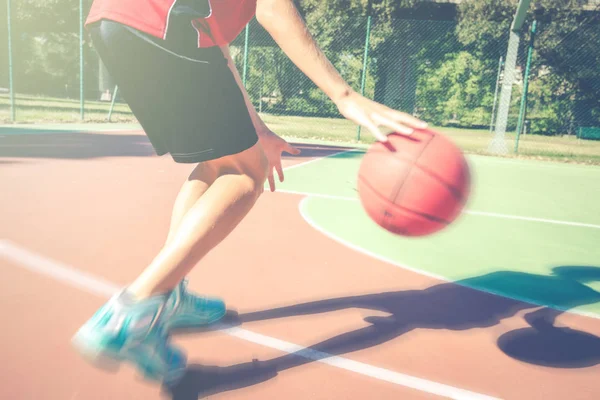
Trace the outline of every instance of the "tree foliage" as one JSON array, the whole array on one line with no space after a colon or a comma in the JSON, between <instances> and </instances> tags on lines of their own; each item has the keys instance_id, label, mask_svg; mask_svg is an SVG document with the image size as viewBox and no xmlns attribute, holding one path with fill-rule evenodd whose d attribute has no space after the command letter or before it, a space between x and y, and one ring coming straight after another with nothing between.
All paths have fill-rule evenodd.
<instances>
[{"instance_id":1,"label":"tree foliage","mask_svg":"<svg viewBox=\"0 0 600 400\"><path fill-rule=\"evenodd\" d=\"M353 88L359 90L361 85L367 14L373 16L365 94L386 101L392 106L414 113L437 124L457 124L465 126L481 126L490 122L499 56L505 56L509 29L519 0L465 0L459 4L457 18L452 21L433 21L413 19L405 12L431 3L421 0L295 0L311 32L327 56ZM535 18L539 22L531 73L528 117L534 132L546 134L565 133L580 125L600 125L600 10L592 10L586 0L532 0L522 39L518 65L523 71L531 21ZM54 95L76 95L79 78L79 0L12 0L13 44L15 79L18 91ZM272 41L255 39L250 44L246 85L254 104L269 112L338 116L336 108ZM88 96L96 96L98 60L85 34L86 76ZM523 82L519 78L515 87L510 121L514 121ZM243 55L238 40L232 49L236 63L242 69ZM8 81L6 69L0 67L0 86ZM7 53L6 40L0 40L0 52ZM253 20L251 30L258 33L262 28ZM92 0L84 0L84 17Z\"/></svg>"},{"instance_id":2,"label":"tree foliage","mask_svg":"<svg viewBox=\"0 0 600 400\"><path fill-rule=\"evenodd\" d=\"M593 10L590 6L590 2L582 0L533 0L530 8L521 43L519 63L522 71L525 67L525 56L530 36L529 30L534 19L538 20L538 30L535 40L535 49L530 77L532 89L530 99L534 106L530 116L533 120L532 127L535 133L547 134L551 132L565 133L571 131L573 126L599 124L598 118L593 116L600 112L600 78L597 67L600 61L600 9ZM506 51L507 36L518 1L514 0L466 0L460 4L457 36L462 44L486 61L491 69L495 60Z\"/></svg>"}]
</instances>

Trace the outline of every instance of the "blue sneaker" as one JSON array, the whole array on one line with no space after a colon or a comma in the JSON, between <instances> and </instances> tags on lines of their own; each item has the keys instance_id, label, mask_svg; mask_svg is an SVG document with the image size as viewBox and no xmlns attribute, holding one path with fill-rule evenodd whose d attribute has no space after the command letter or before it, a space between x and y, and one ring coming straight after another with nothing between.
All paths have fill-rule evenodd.
<instances>
[{"instance_id":1,"label":"blue sneaker","mask_svg":"<svg viewBox=\"0 0 600 400\"><path fill-rule=\"evenodd\" d=\"M168 301L165 307L165 318L163 322L165 330L170 331L170 330L203 327L218 321L226 314L226 308L225 304L222 300L194 295L187 291L187 281L185 278L171 293Z\"/></svg>"},{"instance_id":2,"label":"blue sneaker","mask_svg":"<svg viewBox=\"0 0 600 400\"><path fill-rule=\"evenodd\" d=\"M168 335L163 326L162 322L163 318L168 318L168 313L166 309L167 296L156 296L140 302L133 302L126 291L122 291L109 300L106 304L97 311L94 316L81 327L72 339L73 346L89 361L101 368L109 370L118 370L120 362L132 362L147 379L161 381L168 384L176 382L184 375L186 364L186 356L178 349L169 343Z\"/></svg>"}]
</instances>

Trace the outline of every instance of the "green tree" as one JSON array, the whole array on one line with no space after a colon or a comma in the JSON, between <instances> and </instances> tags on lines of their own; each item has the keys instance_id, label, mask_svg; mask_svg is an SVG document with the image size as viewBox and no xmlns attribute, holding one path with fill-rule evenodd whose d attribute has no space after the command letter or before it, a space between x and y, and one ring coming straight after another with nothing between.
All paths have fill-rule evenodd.
<instances>
[{"instance_id":1,"label":"green tree","mask_svg":"<svg viewBox=\"0 0 600 400\"><path fill-rule=\"evenodd\" d=\"M531 91L530 102L535 105L532 127L533 133L552 134L564 134L574 125L599 123L600 107L600 78L597 71L600 60L600 7L590 8L591 2L584 0L538 0L532 2L527 19L527 25L535 18L539 21L534 57L530 78ZM459 7L459 16L457 35L461 43L477 55L491 69L496 61L506 50L507 36L516 8L518 0L464 0ZM519 63L524 70L525 50L529 39L528 34L529 26L525 25L521 45Z\"/></svg>"},{"instance_id":2,"label":"green tree","mask_svg":"<svg viewBox=\"0 0 600 400\"><path fill-rule=\"evenodd\" d=\"M250 50L247 88L255 104L260 104L260 93L268 89L269 93L276 92L279 104L270 108L271 111L304 113L333 116L339 114L334 105L289 59L270 39L258 24L253 22L250 29L256 34L251 35ZM366 0L334 0L327 2L313 0L304 0L297 3L301 14L305 20L311 33L324 52L351 86L358 90L360 85L366 28ZM372 93L374 85L373 76L367 78L367 93ZM243 62L243 56L240 52L235 64L241 69ZM238 39L235 44L243 47L243 42Z\"/></svg>"},{"instance_id":3,"label":"green tree","mask_svg":"<svg viewBox=\"0 0 600 400\"><path fill-rule=\"evenodd\" d=\"M12 16L13 40L14 74L16 91L22 93L41 94L63 96L67 95L77 96L79 84L79 0L20 0L12 2L13 8ZM97 57L85 35L85 73L92 76L96 74L98 63ZM86 16L91 0L84 0L84 17ZM88 93L94 93L94 85L87 85Z\"/></svg>"},{"instance_id":4,"label":"green tree","mask_svg":"<svg viewBox=\"0 0 600 400\"><path fill-rule=\"evenodd\" d=\"M600 3L594 9L590 9L591 2L576 0L553 1L545 0L540 2L535 16L541 21L540 30L536 43L538 59L537 64L542 68L549 66L553 73L565 80L564 87L570 87L570 108L568 113L562 113L570 118L573 124L563 122L557 129L559 133L563 133L575 126L583 126L600 125L600 75L597 70L600 63Z\"/></svg>"},{"instance_id":5,"label":"green tree","mask_svg":"<svg viewBox=\"0 0 600 400\"><path fill-rule=\"evenodd\" d=\"M471 53L463 51L458 53L448 55L444 61L437 67L431 67L426 65L421 68L417 93L423 118L436 124L443 125L454 123L466 126L482 126L489 122L489 114L487 110L492 102L492 96L486 83L491 77L483 62Z\"/></svg>"},{"instance_id":6,"label":"green tree","mask_svg":"<svg viewBox=\"0 0 600 400\"><path fill-rule=\"evenodd\" d=\"M8 61L8 34L6 20L7 22L7 10L6 6L0 6L0 61L0 88L8 88L9 84Z\"/></svg>"},{"instance_id":7,"label":"green tree","mask_svg":"<svg viewBox=\"0 0 600 400\"><path fill-rule=\"evenodd\" d=\"M16 31L32 33L64 33L69 32L74 33L78 31L79 27L79 0L13 0L12 3L14 11L13 14L15 23L14 27ZM91 0L84 0L85 15L91 4Z\"/></svg>"}]
</instances>

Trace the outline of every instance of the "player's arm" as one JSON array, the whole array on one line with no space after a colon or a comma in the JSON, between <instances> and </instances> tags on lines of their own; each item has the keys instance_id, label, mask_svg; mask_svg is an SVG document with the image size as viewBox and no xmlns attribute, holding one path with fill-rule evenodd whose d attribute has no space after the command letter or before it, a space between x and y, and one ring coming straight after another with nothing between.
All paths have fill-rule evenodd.
<instances>
[{"instance_id":1,"label":"player's arm","mask_svg":"<svg viewBox=\"0 0 600 400\"><path fill-rule=\"evenodd\" d=\"M354 91L344 80L320 49L312 37L292 0L257 0L257 9L256 16L258 21L269 33L294 64L325 93L335 103L342 115L356 123L366 127L381 141L387 140L384 134L379 130L379 126L384 126L399 133L410 134L414 128L425 128L427 124L407 114L392 109L364 97Z\"/></svg>"},{"instance_id":2,"label":"player's arm","mask_svg":"<svg viewBox=\"0 0 600 400\"><path fill-rule=\"evenodd\" d=\"M277 171L280 182L284 181L284 175L281 158L282 151L294 155L300 154L300 150L278 136L269 129L260 117L252 103L237 69L231 57L228 46L222 46L221 50L227 60L230 69L243 95L246 105L262 147L269 162L269 169L268 180L271 191L275 191L275 182L273 169Z\"/></svg>"},{"instance_id":3,"label":"player's arm","mask_svg":"<svg viewBox=\"0 0 600 400\"><path fill-rule=\"evenodd\" d=\"M270 131L260 117L254 106L251 101L249 96L244 86L241 78L233 60L232 59L228 46L222 46L221 50L228 62L228 65L242 93L251 118L254 126L258 135L260 136Z\"/></svg>"}]
</instances>

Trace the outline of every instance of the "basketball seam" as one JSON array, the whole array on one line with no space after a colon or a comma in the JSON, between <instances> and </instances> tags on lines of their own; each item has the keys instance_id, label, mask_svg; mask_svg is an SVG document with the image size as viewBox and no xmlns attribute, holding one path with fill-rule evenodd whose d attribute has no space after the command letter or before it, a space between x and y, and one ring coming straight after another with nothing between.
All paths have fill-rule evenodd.
<instances>
[{"instance_id":1,"label":"basketball seam","mask_svg":"<svg viewBox=\"0 0 600 400\"><path fill-rule=\"evenodd\" d=\"M462 195L459 190L455 187L442 180L440 176L433 171L422 166L417 163L417 167L423 172L431 177L435 178L437 181L447 188L450 193L462 204L464 205L467 197Z\"/></svg>"},{"instance_id":2,"label":"basketball seam","mask_svg":"<svg viewBox=\"0 0 600 400\"><path fill-rule=\"evenodd\" d=\"M423 217L433 222L441 223L442 224L449 225L450 221L419 211L403 206L401 206L393 202L389 199L381 194L363 178L360 178L361 182L371 190L373 194L382 200L386 201L391 207L399 210L403 210Z\"/></svg>"},{"instance_id":3,"label":"basketball seam","mask_svg":"<svg viewBox=\"0 0 600 400\"><path fill-rule=\"evenodd\" d=\"M402 156L397 155L395 156L388 152L382 152L376 151L367 154L377 154L392 158L392 159L397 160L405 161L413 164L417 161L410 157Z\"/></svg>"},{"instance_id":4,"label":"basketball seam","mask_svg":"<svg viewBox=\"0 0 600 400\"><path fill-rule=\"evenodd\" d=\"M384 196L377 192L373 186L369 184L367 180L360 176L359 175L359 180L372 194L373 195L384 202L390 203L388 199ZM382 225L384 221L385 215L385 209L384 211L381 215L377 216L372 216L375 218L375 222L380 225ZM364 207L367 204L363 204ZM361 200L362 202L362 197Z\"/></svg>"},{"instance_id":5,"label":"basketball seam","mask_svg":"<svg viewBox=\"0 0 600 400\"><path fill-rule=\"evenodd\" d=\"M448 190L463 206L466 202L468 196L463 196L457 188L449 184L445 181L436 173L430 169L424 167L423 165L419 164L417 159L416 163L412 163L412 166L417 168L423 172L431 177L435 178L438 182L448 189ZM395 161L399 161L403 160L405 161L412 162L412 160L408 158L402 157L394 157L390 155L386 155ZM363 176L359 174L359 177L364 178ZM408 178L409 173L407 173Z\"/></svg>"},{"instance_id":6,"label":"basketball seam","mask_svg":"<svg viewBox=\"0 0 600 400\"><path fill-rule=\"evenodd\" d=\"M429 140L425 146L421 150L411 162L411 164L409 167L409 171L404 180L400 181L399 186L395 191L396 192L392 196L388 201L395 205L398 200L403 188L405 187L405 183L408 181L410 176L413 172L413 168L417 163L420 157L427 148L432 141L434 140L435 136L430 136ZM386 227L389 220L387 216L384 216L383 223ZM396 158L395 156L391 158Z\"/></svg>"},{"instance_id":7,"label":"basketball seam","mask_svg":"<svg viewBox=\"0 0 600 400\"><path fill-rule=\"evenodd\" d=\"M411 164L409 167L409 171L405 179L399 182L398 186L399 186L395 191L395 192L389 200L393 202L395 202L398 198L403 187L412 171L412 167L414 167L422 154L433 140L434 137L431 137L427 143L413 160L411 160ZM398 157L391 157L395 159Z\"/></svg>"},{"instance_id":8,"label":"basketball seam","mask_svg":"<svg viewBox=\"0 0 600 400\"><path fill-rule=\"evenodd\" d=\"M405 161L413 165L416 163L424 150L418 154L417 158L404 156L403 157L402 153L396 154L397 153L392 153L388 150L384 150L379 148L375 148L368 151L365 155L365 157L369 155L376 154L385 156L390 158L396 161L400 160ZM434 135L430 135L429 143L432 139ZM359 172L359 177L363 177Z\"/></svg>"}]
</instances>

